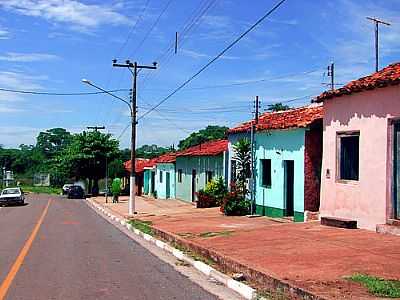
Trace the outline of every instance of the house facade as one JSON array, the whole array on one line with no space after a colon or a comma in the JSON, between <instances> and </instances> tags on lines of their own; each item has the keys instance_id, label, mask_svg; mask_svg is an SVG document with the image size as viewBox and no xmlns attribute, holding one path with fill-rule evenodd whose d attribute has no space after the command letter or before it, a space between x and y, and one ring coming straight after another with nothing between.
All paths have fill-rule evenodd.
<instances>
[{"instance_id":1,"label":"house facade","mask_svg":"<svg viewBox=\"0 0 400 300\"><path fill-rule=\"evenodd\" d=\"M254 141L254 157L255 171L254 175L255 185L255 195L256 213L262 215L273 217L292 217L294 221L303 221L307 218L308 212L317 212L319 208L320 175L322 155L322 129L323 107L319 105L311 105L309 106L280 112L266 113L260 116L258 122L255 126ZM229 130L228 139L232 145L240 138L250 138L249 132L253 121L242 124ZM230 152L231 179L234 175L235 154L233 147L230 147Z\"/></svg>"},{"instance_id":2,"label":"house facade","mask_svg":"<svg viewBox=\"0 0 400 300\"><path fill-rule=\"evenodd\" d=\"M226 169L228 142L227 140L218 140L204 143L200 145L194 146L182 151L176 153L176 198L190 202L196 201L197 197L196 193L201 189L205 188L206 184L213 178L222 176L226 182L227 178Z\"/></svg>"},{"instance_id":3,"label":"house facade","mask_svg":"<svg viewBox=\"0 0 400 300\"><path fill-rule=\"evenodd\" d=\"M376 73L351 82L339 89L321 94L315 101L324 103L325 111L323 126L324 131L323 144L324 150L322 168L321 206L321 216L357 220L358 227L374 230L386 224L393 224L400 219L400 91L400 62L389 66Z\"/></svg>"},{"instance_id":4,"label":"house facade","mask_svg":"<svg viewBox=\"0 0 400 300\"><path fill-rule=\"evenodd\" d=\"M135 162L135 193L137 196L141 196L143 194L144 190L145 177L144 174L144 168L148 165L150 161L148 159L144 159L138 158ZM130 172L131 164L131 160L124 162L124 166L127 171ZM123 178L123 185L129 185L129 178L125 178L124 180Z\"/></svg>"},{"instance_id":5,"label":"house facade","mask_svg":"<svg viewBox=\"0 0 400 300\"><path fill-rule=\"evenodd\" d=\"M155 189L157 194L157 198L162 199L176 198L176 188L175 179L176 181L175 169L176 153L168 153L157 158L156 163L155 178L153 176L153 180L155 179Z\"/></svg>"}]
</instances>

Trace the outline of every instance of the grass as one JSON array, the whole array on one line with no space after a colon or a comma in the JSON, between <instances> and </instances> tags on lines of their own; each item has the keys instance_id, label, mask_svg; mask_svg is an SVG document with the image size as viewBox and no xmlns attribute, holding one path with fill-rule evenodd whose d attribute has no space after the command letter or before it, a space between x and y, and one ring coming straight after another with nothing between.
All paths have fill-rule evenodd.
<instances>
[{"instance_id":1,"label":"grass","mask_svg":"<svg viewBox=\"0 0 400 300\"><path fill-rule=\"evenodd\" d=\"M215 265L215 262L211 259L198 254L191 250L187 248L182 246L179 244L175 242L170 242L169 244L173 247L181 251L188 256L197 261L200 261L208 265L213 266Z\"/></svg>"},{"instance_id":2,"label":"grass","mask_svg":"<svg viewBox=\"0 0 400 300\"><path fill-rule=\"evenodd\" d=\"M272 292L264 290L258 291L257 290L257 295L255 300L288 300L288 299L280 289L275 290L277 291Z\"/></svg>"},{"instance_id":3,"label":"grass","mask_svg":"<svg viewBox=\"0 0 400 300\"><path fill-rule=\"evenodd\" d=\"M52 187L38 186L21 186L22 190L25 192L37 193L48 194L57 194L57 195L61 194L62 191L61 188Z\"/></svg>"},{"instance_id":4,"label":"grass","mask_svg":"<svg viewBox=\"0 0 400 300\"><path fill-rule=\"evenodd\" d=\"M135 219L127 222L130 224L135 228L143 232L152 236L154 236L154 232L151 226L153 222L149 221L143 221Z\"/></svg>"},{"instance_id":5,"label":"grass","mask_svg":"<svg viewBox=\"0 0 400 300\"><path fill-rule=\"evenodd\" d=\"M362 285L366 287L371 294L381 297L396 298L400 297L400 281L396 280L389 280L364 274L355 274L347 278L350 280L361 283Z\"/></svg>"}]
</instances>

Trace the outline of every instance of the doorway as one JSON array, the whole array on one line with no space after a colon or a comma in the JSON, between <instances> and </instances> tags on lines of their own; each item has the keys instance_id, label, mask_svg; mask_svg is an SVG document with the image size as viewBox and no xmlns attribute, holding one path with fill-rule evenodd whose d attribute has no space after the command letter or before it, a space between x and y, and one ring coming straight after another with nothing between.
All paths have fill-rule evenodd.
<instances>
[{"instance_id":1,"label":"doorway","mask_svg":"<svg viewBox=\"0 0 400 300\"><path fill-rule=\"evenodd\" d=\"M168 172L166 172L166 197L167 199L170 198L170 173Z\"/></svg>"},{"instance_id":2,"label":"doorway","mask_svg":"<svg viewBox=\"0 0 400 300\"><path fill-rule=\"evenodd\" d=\"M294 161L292 160L285 160L284 163L284 200L285 216L294 216Z\"/></svg>"},{"instance_id":3,"label":"doorway","mask_svg":"<svg viewBox=\"0 0 400 300\"><path fill-rule=\"evenodd\" d=\"M192 187L191 189L192 193L191 198L192 202L196 201L196 171L194 168L192 171Z\"/></svg>"},{"instance_id":4,"label":"doorway","mask_svg":"<svg viewBox=\"0 0 400 300\"><path fill-rule=\"evenodd\" d=\"M151 171L151 180L150 191L151 195L154 195L155 189L155 172L153 171Z\"/></svg>"},{"instance_id":5,"label":"doorway","mask_svg":"<svg viewBox=\"0 0 400 300\"><path fill-rule=\"evenodd\" d=\"M395 219L400 219L400 122L394 124L394 155L393 159L394 159L393 165L394 171L394 187L393 208L394 214L393 214Z\"/></svg>"}]
</instances>

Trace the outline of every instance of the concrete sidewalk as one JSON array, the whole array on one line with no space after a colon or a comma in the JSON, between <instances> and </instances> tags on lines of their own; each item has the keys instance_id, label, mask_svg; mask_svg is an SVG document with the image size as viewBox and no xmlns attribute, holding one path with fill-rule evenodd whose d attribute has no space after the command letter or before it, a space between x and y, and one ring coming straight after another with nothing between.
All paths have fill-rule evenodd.
<instances>
[{"instance_id":1,"label":"concrete sidewalk","mask_svg":"<svg viewBox=\"0 0 400 300\"><path fill-rule=\"evenodd\" d=\"M204 253L209 253L212 259L225 263L222 267L225 271L244 271L261 289L268 278L276 279L278 282L302 289L318 296L329 299L375 299L365 289L356 283L348 281L343 277L358 273L363 273L389 279L400 279L400 237L383 235L363 230L349 230L322 226L317 223L290 223L268 218L227 217L220 213L218 208L197 209L193 205L176 200L157 200L149 198L137 197L138 219L151 221L153 227L165 236L172 237L188 246ZM120 216L126 216L127 208L127 201L116 204L104 204L104 198L100 197L92 200L107 207Z\"/></svg>"}]
</instances>

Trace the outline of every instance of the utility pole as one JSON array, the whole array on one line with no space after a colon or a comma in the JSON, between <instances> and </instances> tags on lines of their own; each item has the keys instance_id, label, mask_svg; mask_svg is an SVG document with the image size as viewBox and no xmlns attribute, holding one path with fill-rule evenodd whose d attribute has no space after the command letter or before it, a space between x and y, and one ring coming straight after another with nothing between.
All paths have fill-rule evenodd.
<instances>
[{"instance_id":1,"label":"utility pole","mask_svg":"<svg viewBox=\"0 0 400 300\"><path fill-rule=\"evenodd\" d=\"M252 121L251 130L251 215L255 215L254 209L255 205L256 187L256 183L254 173L255 175L255 137L256 127L259 121L259 109L260 105L258 96L257 95L254 101L254 120Z\"/></svg>"},{"instance_id":2,"label":"utility pole","mask_svg":"<svg viewBox=\"0 0 400 300\"><path fill-rule=\"evenodd\" d=\"M137 79L138 71L142 69L156 69L158 64L154 61L152 66L140 65L136 62L133 63L128 60L126 60L125 64L119 64L115 58L113 61L113 67L117 67L128 68L132 72L133 78L133 85L131 101L131 157L130 180L130 187L129 210L129 215L135 214L135 171L136 149L136 136L137 114Z\"/></svg>"},{"instance_id":3,"label":"utility pole","mask_svg":"<svg viewBox=\"0 0 400 300\"><path fill-rule=\"evenodd\" d=\"M334 63L332 62L330 66L327 67L328 73L327 71L327 76L331 78L331 84L330 82L331 88L331 90L334 90L335 89L335 85L334 81L335 75Z\"/></svg>"},{"instance_id":4,"label":"utility pole","mask_svg":"<svg viewBox=\"0 0 400 300\"><path fill-rule=\"evenodd\" d=\"M87 126L87 129L91 130L89 129L91 129L97 132L99 130L104 130L105 128L105 126Z\"/></svg>"},{"instance_id":5,"label":"utility pole","mask_svg":"<svg viewBox=\"0 0 400 300\"><path fill-rule=\"evenodd\" d=\"M376 68L375 68L377 73L379 69L379 24L384 24L382 25L390 26L391 24L382 20L378 19L374 17L365 17L369 20L374 22L375 28L375 52Z\"/></svg>"}]
</instances>

